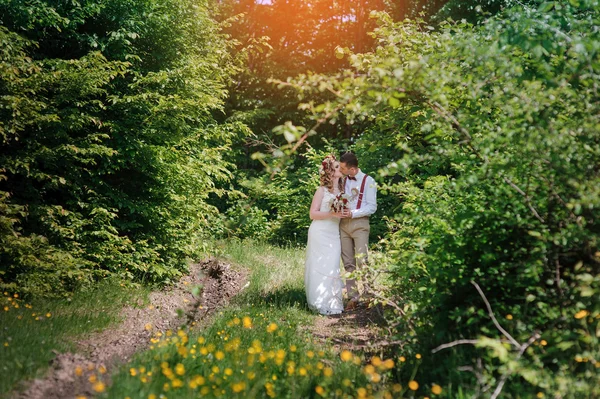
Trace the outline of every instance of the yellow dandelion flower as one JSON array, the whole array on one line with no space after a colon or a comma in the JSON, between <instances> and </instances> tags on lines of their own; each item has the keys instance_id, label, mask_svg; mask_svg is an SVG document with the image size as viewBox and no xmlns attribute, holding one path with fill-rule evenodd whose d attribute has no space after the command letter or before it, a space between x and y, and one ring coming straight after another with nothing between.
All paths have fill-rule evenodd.
<instances>
[{"instance_id":1,"label":"yellow dandelion flower","mask_svg":"<svg viewBox=\"0 0 600 399\"><path fill-rule=\"evenodd\" d=\"M183 387L184 384L183 383L181 380L176 378L172 382L172 387L174 388L178 388Z\"/></svg>"},{"instance_id":2,"label":"yellow dandelion flower","mask_svg":"<svg viewBox=\"0 0 600 399\"><path fill-rule=\"evenodd\" d=\"M77 366L74 371L76 376L78 376L78 377L83 375L83 368L81 366Z\"/></svg>"},{"instance_id":3,"label":"yellow dandelion flower","mask_svg":"<svg viewBox=\"0 0 600 399\"><path fill-rule=\"evenodd\" d=\"M585 310L581 310L575 314L574 317L577 319L581 319L588 316L589 315L589 311Z\"/></svg>"},{"instance_id":4,"label":"yellow dandelion flower","mask_svg":"<svg viewBox=\"0 0 600 399\"><path fill-rule=\"evenodd\" d=\"M301 367L298 372L301 376L305 376L307 375L307 371L306 368L302 367Z\"/></svg>"},{"instance_id":5,"label":"yellow dandelion flower","mask_svg":"<svg viewBox=\"0 0 600 399\"><path fill-rule=\"evenodd\" d=\"M370 380L375 383L379 383L381 380L381 375L377 373L375 373L370 376Z\"/></svg>"},{"instance_id":6,"label":"yellow dandelion flower","mask_svg":"<svg viewBox=\"0 0 600 399\"><path fill-rule=\"evenodd\" d=\"M376 367L381 365L382 363L381 357L375 356L371 359L371 364Z\"/></svg>"},{"instance_id":7,"label":"yellow dandelion flower","mask_svg":"<svg viewBox=\"0 0 600 399\"><path fill-rule=\"evenodd\" d=\"M351 386L352 384L351 380L350 380L346 378L342 382L343 385L347 387Z\"/></svg>"},{"instance_id":8,"label":"yellow dandelion flower","mask_svg":"<svg viewBox=\"0 0 600 399\"><path fill-rule=\"evenodd\" d=\"M348 350L343 350L340 355L341 360L345 362L352 360L353 356L352 352Z\"/></svg>"},{"instance_id":9,"label":"yellow dandelion flower","mask_svg":"<svg viewBox=\"0 0 600 399\"><path fill-rule=\"evenodd\" d=\"M81 395L77 395L76 398L77 399L86 399L86 396Z\"/></svg>"},{"instance_id":10,"label":"yellow dandelion flower","mask_svg":"<svg viewBox=\"0 0 600 399\"><path fill-rule=\"evenodd\" d=\"M148 399L157 399L157 396L154 394L150 394L148 397Z\"/></svg>"},{"instance_id":11,"label":"yellow dandelion flower","mask_svg":"<svg viewBox=\"0 0 600 399\"><path fill-rule=\"evenodd\" d=\"M8 342L4 342L4 347L8 347L9 345L9 343Z\"/></svg>"},{"instance_id":12,"label":"yellow dandelion flower","mask_svg":"<svg viewBox=\"0 0 600 399\"><path fill-rule=\"evenodd\" d=\"M217 366L213 366L211 370L212 370L212 372L216 374L220 372L220 368Z\"/></svg>"},{"instance_id":13,"label":"yellow dandelion flower","mask_svg":"<svg viewBox=\"0 0 600 399\"><path fill-rule=\"evenodd\" d=\"M544 393L542 392L538 392L536 396L539 399L541 399L545 397Z\"/></svg>"},{"instance_id":14,"label":"yellow dandelion flower","mask_svg":"<svg viewBox=\"0 0 600 399\"><path fill-rule=\"evenodd\" d=\"M383 364L386 369L391 369L395 366L395 362L391 359L386 359Z\"/></svg>"},{"instance_id":15,"label":"yellow dandelion flower","mask_svg":"<svg viewBox=\"0 0 600 399\"><path fill-rule=\"evenodd\" d=\"M245 391L246 386L245 382L240 382L233 384L232 388L233 392L238 393L243 391L244 389Z\"/></svg>"},{"instance_id":16,"label":"yellow dandelion flower","mask_svg":"<svg viewBox=\"0 0 600 399\"><path fill-rule=\"evenodd\" d=\"M320 386L318 386L315 388L315 392L320 395L323 396L325 392L324 388Z\"/></svg>"},{"instance_id":17,"label":"yellow dandelion flower","mask_svg":"<svg viewBox=\"0 0 600 399\"><path fill-rule=\"evenodd\" d=\"M51 313L46 313L45 317L46 316L48 318L50 318L52 316Z\"/></svg>"},{"instance_id":18,"label":"yellow dandelion flower","mask_svg":"<svg viewBox=\"0 0 600 399\"><path fill-rule=\"evenodd\" d=\"M411 380L408 385L409 389L415 391L419 388L419 384L416 381L412 380Z\"/></svg>"},{"instance_id":19,"label":"yellow dandelion flower","mask_svg":"<svg viewBox=\"0 0 600 399\"><path fill-rule=\"evenodd\" d=\"M175 368L175 373L180 376L185 374L185 368L183 364L179 363L178 363Z\"/></svg>"},{"instance_id":20,"label":"yellow dandelion flower","mask_svg":"<svg viewBox=\"0 0 600 399\"><path fill-rule=\"evenodd\" d=\"M231 376L233 374L233 370L231 368L227 368L224 370L224 374L228 376Z\"/></svg>"},{"instance_id":21,"label":"yellow dandelion flower","mask_svg":"<svg viewBox=\"0 0 600 399\"><path fill-rule=\"evenodd\" d=\"M8 306L4 306L4 311L9 311L9 307Z\"/></svg>"},{"instance_id":22,"label":"yellow dandelion flower","mask_svg":"<svg viewBox=\"0 0 600 399\"><path fill-rule=\"evenodd\" d=\"M256 376L255 372L250 371L249 373L248 371L247 377L249 380L253 380Z\"/></svg>"},{"instance_id":23,"label":"yellow dandelion flower","mask_svg":"<svg viewBox=\"0 0 600 399\"><path fill-rule=\"evenodd\" d=\"M151 323L147 323L146 325L145 323L145 330L148 331L152 330L153 327Z\"/></svg>"},{"instance_id":24,"label":"yellow dandelion flower","mask_svg":"<svg viewBox=\"0 0 600 399\"><path fill-rule=\"evenodd\" d=\"M218 351L215 353L215 357L217 360L221 360L225 358L225 356L224 352L220 351Z\"/></svg>"},{"instance_id":25,"label":"yellow dandelion flower","mask_svg":"<svg viewBox=\"0 0 600 399\"><path fill-rule=\"evenodd\" d=\"M402 386L399 384L394 384L392 387L393 392L397 393L402 391Z\"/></svg>"},{"instance_id":26,"label":"yellow dandelion flower","mask_svg":"<svg viewBox=\"0 0 600 399\"><path fill-rule=\"evenodd\" d=\"M324 376L329 377L333 376L333 369L329 367L325 367L323 371Z\"/></svg>"},{"instance_id":27,"label":"yellow dandelion flower","mask_svg":"<svg viewBox=\"0 0 600 399\"><path fill-rule=\"evenodd\" d=\"M205 342L205 338L201 336L202 337L198 337L197 342L200 344L204 344Z\"/></svg>"},{"instance_id":28,"label":"yellow dandelion flower","mask_svg":"<svg viewBox=\"0 0 600 399\"><path fill-rule=\"evenodd\" d=\"M307 355L309 358L313 358L314 356L314 352L309 350L307 353Z\"/></svg>"},{"instance_id":29,"label":"yellow dandelion flower","mask_svg":"<svg viewBox=\"0 0 600 399\"><path fill-rule=\"evenodd\" d=\"M508 314L504 317L508 320L512 320L513 318L512 314Z\"/></svg>"},{"instance_id":30,"label":"yellow dandelion flower","mask_svg":"<svg viewBox=\"0 0 600 399\"><path fill-rule=\"evenodd\" d=\"M357 392L358 398L366 398L367 394L367 390L365 388L361 387L357 389Z\"/></svg>"},{"instance_id":31,"label":"yellow dandelion flower","mask_svg":"<svg viewBox=\"0 0 600 399\"><path fill-rule=\"evenodd\" d=\"M291 346L290 344L290 351L292 352L296 352L297 348L297 346L292 344Z\"/></svg>"},{"instance_id":32,"label":"yellow dandelion flower","mask_svg":"<svg viewBox=\"0 0 600 399\"><path fill-rule=\"evenodd\" d=\"M93 374L94 375L91 375L88 379L89 382L93 384L97 382L98 381L97 376Z\"/></svg>"},{"instance_id":33,"label":"yellow dandelion flower","mask_svg":"<svg viewBox=\"0 0 600 399\"><path fill-rule=\"evenodd\" d=\"M406 360L407 359L403 356L400 356L399 359L400 362L405 362Z\"/></svg>"},{"instance_id":34,"label":"yellow dandelion flower","mask_svg":"<svg viewBox=\"0 0 600 399\"><path fill-rule=\"evenodd\" d=\"M93 384L93 389L94 391L99 393L104 392L106 387L104 383L100 381L97 382Z\"/></svg>"},{"instance_id":35,"label":"yellow dandelion flower","mask_svg":"<svg viewBox=\"0 0 600 399\"><path fill-rule=\"evenodd\" d=\"M442 389L440 385L434 384L431 389L432 393L436 395L438 395L442 393Z\"/></svg>"},{"instance_id":36,"label":"yellow dandelion flower","mask_svg":"<svg viewBox=\"0 0 600 399\"><path fill-rule=\"evenodd\" d=\"M583 358L579 355L576 355L575 357L575 361L581 363L579 362L583 362Z\"/></svg>"},{"instance_id":37,"label":"yellow dandelion flower","mask_svg":"<svg viewBox=\"0 0 600 399\"><path fill-rule=\"evenodd\" d=\"M92 363L88 363L87 369L89 370L87 371L91 371L95 369L95 365Z\"/></svg>"},{"instance_id":38,"label":"yellow dandelion flower","mask_svg":"<svg viewBox=\"0 0 600 399\"><path fill-rule=\"evenodd\" d=\"M277 324L271 322L267 328L267 332L270 333L271 333L277 330L278 328Z\"/></svg>"},{"instance_id":39,"label":"yellow dandelion flower","mask_svg":"<svg viewBox=\"0 0 600 399\"><path fill-rule=\"evenodd\" d=\"M364 367L364 370L365 374L371 375L375 373L375 369L374 366L369 364Z\"/></svg>"},{"instance_id":40,"label":"yellow dandelion flower","mask_svg":"<svg viewBox=\"0 0 600 399\"><path fill-rule=\"evenodd\" d=\"M415 359L421 359L422 358L421 354L419 354L417 353L415 357L417 358Z\"/></svg>"},{"instance_id":41,"label":"yellow dandelion flower","mask_svg":"<svg viewBox=\"0 0 600 399\"><path fill-rule=\"evenodd\" d=\"M542 339L540 342L540 345L545 346L547 345L547 341Z\"/></svg>"}]
</instances>

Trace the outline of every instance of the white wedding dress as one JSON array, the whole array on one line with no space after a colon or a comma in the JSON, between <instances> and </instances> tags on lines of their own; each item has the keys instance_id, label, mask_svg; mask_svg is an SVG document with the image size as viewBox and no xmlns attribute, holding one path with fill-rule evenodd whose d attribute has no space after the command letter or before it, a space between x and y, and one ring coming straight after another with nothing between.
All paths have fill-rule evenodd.
<instances>
[{"instance_id":1,"label":"white wedding dress","mask_svg":"<svg viewBox=\"0 0 600 399\"><path fill-rule=\"evenodd\" d=\"M342 293L343 283L341 278L340 267L341 246L339 230L340 219L333 217L328 219L318 220L313 220L309 228L306 252L305 271L305 286L308 305L311 309L325 315L338 314L343 311ZM324 195L319 211L329 212L329 202L336 196L324 188Z\"/></svg>"}]
</instances>

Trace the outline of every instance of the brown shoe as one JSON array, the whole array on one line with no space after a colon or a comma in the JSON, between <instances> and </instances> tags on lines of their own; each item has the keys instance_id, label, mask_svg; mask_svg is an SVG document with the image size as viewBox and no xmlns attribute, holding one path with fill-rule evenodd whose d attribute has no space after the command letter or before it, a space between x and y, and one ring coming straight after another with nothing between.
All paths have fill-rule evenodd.
<instances>
[{"instance_id":1,"label":"brown shoe","mask_svg":"<svg viewBox=\"0 0 600 399\"><path fill-rule=\"evenodd\" d=\"M359 303L359 298L356 297L349 300L346 305L345 310L350 311L350 310L354 310L358 307Z\"/></svg>"}]
</instances>

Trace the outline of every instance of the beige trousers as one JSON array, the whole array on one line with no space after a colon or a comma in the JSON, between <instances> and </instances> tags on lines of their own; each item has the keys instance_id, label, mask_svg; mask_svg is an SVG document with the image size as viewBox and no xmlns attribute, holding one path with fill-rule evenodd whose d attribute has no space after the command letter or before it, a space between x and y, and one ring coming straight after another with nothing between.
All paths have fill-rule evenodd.
<instances>
[{"instance_id":1,"label":"beige trousers","mask_svg":"<svg viewBox=\"0 0 600 399\"><path fill-rule=\"evenodd\" d=\"M360 218L345 218L340 220L341 255L344 268L346 272L351 272L355 271L357 266L360 268L367 260L368 252L368 244L370 228L368 216ZM359 293L354 279L346 279L346 291L348 298L358 297Z\"/></svg>"}]
</instances>

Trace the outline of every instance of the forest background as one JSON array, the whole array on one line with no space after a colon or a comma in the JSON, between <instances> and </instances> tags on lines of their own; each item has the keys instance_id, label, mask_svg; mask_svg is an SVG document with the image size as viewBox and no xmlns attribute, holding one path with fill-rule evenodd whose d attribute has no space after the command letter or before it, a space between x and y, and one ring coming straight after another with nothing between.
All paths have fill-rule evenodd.
<instances>
[{"instance_id":1,"label":"forest background","mask_svg":"<svg viewBox=\"0 0 600 399\"><path fill-rule=\"evenodd\" d=\"M463 339L470 343L442 351L423 365L429 377L474 393L512 381L503 390L510 397L532 397L542 390L562 397L598 397L600 267L598 206L600 202L599 5L597 0L543 1L463 0L251 1L131 0L31 1L0 1L0 289L27 297L68 296L112 275L135 284L168 284L184 274L191 259L210 251L215 239L253 238L281 245L304 245L309 222L307 210L317 182L317 167L324 154L354 150L362 168L379 183L378 212L372 220L372 243L377 252L363 278L384 280L373 294L389 305L390 340L402 339L410 353L428 352L445 343ZM455 370L463 364L472 364L471 374Z\"/></svg>"}]
</instances>

